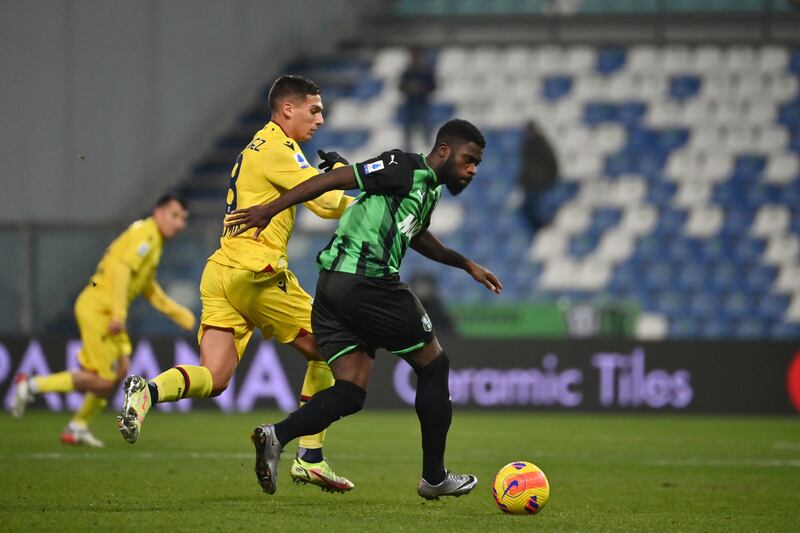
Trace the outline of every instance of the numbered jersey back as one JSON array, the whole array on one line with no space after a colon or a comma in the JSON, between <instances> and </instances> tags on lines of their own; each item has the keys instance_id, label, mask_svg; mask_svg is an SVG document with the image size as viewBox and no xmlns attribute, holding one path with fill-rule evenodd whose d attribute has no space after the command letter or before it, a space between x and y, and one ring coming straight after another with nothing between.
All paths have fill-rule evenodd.
<instances>
[{"instance_id":1,"label":"numbered jersey back","mask_svg":"<svg viewBox=\"0 0 800 533\"><path fill-rule=\"evenodd\" d=\"M250 143L242 150L232 167L226 201L225 214L254 205L267 203L277 199L279 195L318 173L308 162L296 142L285 135L281 128L270 121L265 127L257 132ZM276 271L287 268L288 262L286 252L287 244L294 224L296 208L292 207L282 212L273 219L267 229L261 233L258 239L254 239L254 228L237 237L231 237L231 230L223 230L219 248L209 259L221 264L258 272L271 269Z\"/></svg>"}]
</instances>

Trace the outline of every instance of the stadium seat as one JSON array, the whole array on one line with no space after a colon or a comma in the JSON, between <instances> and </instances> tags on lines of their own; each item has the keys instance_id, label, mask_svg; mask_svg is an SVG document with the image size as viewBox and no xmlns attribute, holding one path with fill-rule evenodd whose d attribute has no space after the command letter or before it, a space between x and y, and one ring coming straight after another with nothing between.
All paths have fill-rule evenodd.
<instances>
[{"instance_id":1,"label":"stadium seat","mask_svg":"<svg viewBox=\"0 0 800 533\"><path fill-rule=\"evenodd\" d=\"M469 117L484 130L488 146L478 179L451 207L443 200L432 229L448 236L448 243L481 260L506 280L512 298L613 295L639 302L656 338L792 337L800 320L800 212L800 97L798 93L800 54L780 45L633 45L629 48L518 44L511 46L447 46L432 54L439 88L435 97L434 123L455 115ZM335 91L327 126L310 146L339 146L348 154L371 154L403 143L398 77L409 60L408 50L392 47L375 51L373 62L346 62L328 69L314 64L329 76L337 68L360 75ZM553 222L531 238L514 205L522 124L531 117L541 123L559 156L561 178L542 197L541 212ZM514 2L422 2L403 0L404 10L413 4L428 14L443 14L444 4L461 13L501 13ZM441 277L456 301L490 301L479 287ZM229 170L229 157L197 164L198 183L213 183ZM586 0L580 10L639 10L642 3ZM693 12L698 2L684 0L663 2L667 9ZM223 140L229 153L240 141L245 128ZM217 187L197 187L193 194L213 197ZM703 8L715 10L736 3L714 0ZM263 119L264 109L253 109L246 120ZM425 260L417 257L408 264L417 269ZM487 226L495 229L495 237L485 238ZM363 127L363 116L370 116L370 126ZM751 0L739 4L750 10Z\"/></svg>"}]
</instances>

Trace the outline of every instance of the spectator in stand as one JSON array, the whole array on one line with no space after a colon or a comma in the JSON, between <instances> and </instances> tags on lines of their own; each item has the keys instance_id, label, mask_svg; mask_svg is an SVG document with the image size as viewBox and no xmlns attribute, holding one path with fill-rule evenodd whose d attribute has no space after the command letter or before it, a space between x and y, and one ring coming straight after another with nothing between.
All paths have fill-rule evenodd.
<instances>
[{"instance_id":1,"label":"spectator in stand","mask_svg":"<svg viewBox=\"0 0 800 533\"><path fill-rule=\"evenodd\" d=\"M536 122L531 120L526 125L520 153L520 169L518 177L518 181L524 193L524 199L521 206L522 212L533 235L541 228L551 223L542 212L542 197L555 183L559 172L557 157L550 143L541 130Z\"/></svg>"},{"instance_id":2,"label":"spectator in stand","mask_svg":"<svg viewBox=\"0 0 800 533\"><path fill-rule=\"evenodd\" d=\"M405 137L405 147L407 151L413 152L413 138L415 132L420 132L423 145L430 145L430 98L436 87L436 83L434 73L423 49L416 48L411 51L410 63L400 78L399 88L405 97L403 122Z\"/></svg>"}]
</instances>

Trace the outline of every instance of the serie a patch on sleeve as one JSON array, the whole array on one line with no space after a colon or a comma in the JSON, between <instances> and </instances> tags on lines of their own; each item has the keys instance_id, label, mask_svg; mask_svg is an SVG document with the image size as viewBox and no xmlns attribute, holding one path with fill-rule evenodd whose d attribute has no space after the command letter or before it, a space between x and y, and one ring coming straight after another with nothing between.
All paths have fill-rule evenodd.
<instances>
[{"instance_id":1,"label":"serie a patch on sleeve","mask_svg":"<svg viewBox=\"0 0 800 533\"><path fill-rule=\"evenodd\" d=\"M384 163L381 159L374 162L364 164L364 175L384 169Z\"/></svg>"},{"instance_id":2,"label":"serie a patch on sleeve","mask_svg":"<svg viewBox=\"0 0 800 533\"><path fill-rule=\"evenodd\" d=\"M295 153L295 158L298 165L301 169L305 169L310 167L310 164L309 164L301 153Z\"/></svg>"},{"instance_id":3,"label":"serie a patch on sleeve","mask_svg":"<svg viewBox=\"0 0 800 533\"><path fill-rule=\"evenodd\" d=\"M138 246L137 250L137 254L141 257L145 256L148 252L150 249L150 244L147 242L143 242Z\"/></svg>"}]
</instances>

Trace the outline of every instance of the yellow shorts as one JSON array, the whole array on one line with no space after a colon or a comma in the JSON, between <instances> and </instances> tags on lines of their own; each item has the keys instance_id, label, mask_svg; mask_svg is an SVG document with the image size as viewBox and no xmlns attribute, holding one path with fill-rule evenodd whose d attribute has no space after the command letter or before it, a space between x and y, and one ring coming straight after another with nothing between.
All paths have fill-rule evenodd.
<instances>
[{"instance_id":1,"label":"yellow shorts","mask_svg":"<svg viewBox=\"0 0 800 533\"><path fill-rule=\"evenodd\" d=\"M117 381L117 368L120 357L130 355L132 351L131 341L125 332L115 335L109 334L108 327L110 320L110 316L107 305L93 293L94 286L89 285L77 298L74 309L82 341L82 347L78 355L78 360L82 368L95 373L101 378L113 381Z\"/></svg>"},{"instance_id":2,"label":"yellow shorts","mask_svg":"<svg viewBox=\"0 0 800 533\"><path fill-rule=\"evenodd\" d=\"M288 270L266 273L258 273L222 265L212 261L207 261L200 283L200 290L202 306L201 322L198 334L198 342L202 339L204 327L211 326L233 330L237 352L240 359L255 328L259 328L265 340L274 337L280 343L291 343L302 332L311 332L310 322L312 299L302 288L293 273Z\"/></svg>"}]
</instances>

